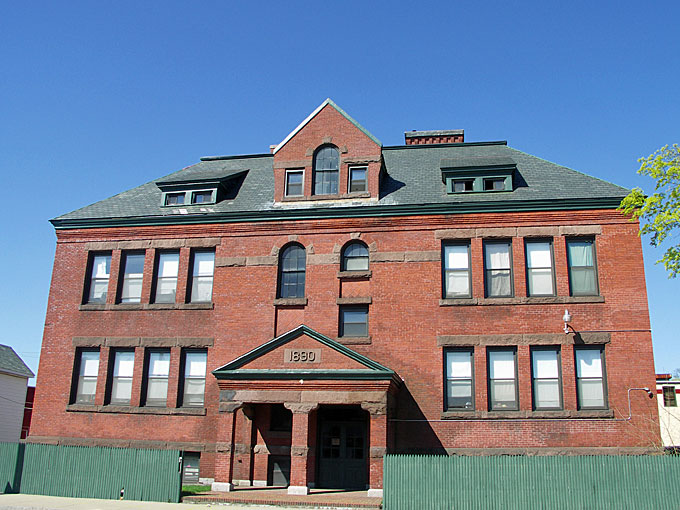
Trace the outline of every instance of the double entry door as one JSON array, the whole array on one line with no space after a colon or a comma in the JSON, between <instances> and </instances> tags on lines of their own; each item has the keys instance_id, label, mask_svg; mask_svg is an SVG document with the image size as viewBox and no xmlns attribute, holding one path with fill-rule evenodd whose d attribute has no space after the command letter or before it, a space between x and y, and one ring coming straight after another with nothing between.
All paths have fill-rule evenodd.
<instances>
[{"instance_id":1,"label":"double entry door","mask_svg":"<svg viewBox=\"0 0 680 510\"><path fill-rule=\"evenodd\" d=\"M368 481L367 445L367 424L365 419L361 420L342 421L335 419L326 419L322 416L319 428L318 455L318 471L317 486L325 488L365 489Z\"/></svg>"}]
</instances>

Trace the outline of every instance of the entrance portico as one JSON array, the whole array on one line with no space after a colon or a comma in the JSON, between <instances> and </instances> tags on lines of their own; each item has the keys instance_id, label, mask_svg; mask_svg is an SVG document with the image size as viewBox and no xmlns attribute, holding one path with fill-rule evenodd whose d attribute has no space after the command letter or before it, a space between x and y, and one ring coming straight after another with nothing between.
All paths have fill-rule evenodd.
<instances>
[{"instance_id":1,"label":"entrance portico","mask_svg":"<svg viewBox=\"0 0 680 510\"><path fill-rule=\"evenodd\" d=\"M215 490L232 490L234 485L235 461L240 449L248 462L249 483L257 485L270 484L276 477L289 480L288 489L289 494L308 494L310 487L369 488L369 495L382 496L382 457L389 448L388 409L399 386L399 379L393 371L318 333L305 326L299 326L213 371L220 388L219 445L216 460L216 475ZM275 430L273 418L277 414L279 422L281 413L291 412L289 426ZM246 438L246 447L237 444L236 437ZM243 424L240 412L247 419Z\"/></svg>"}]
</instances>

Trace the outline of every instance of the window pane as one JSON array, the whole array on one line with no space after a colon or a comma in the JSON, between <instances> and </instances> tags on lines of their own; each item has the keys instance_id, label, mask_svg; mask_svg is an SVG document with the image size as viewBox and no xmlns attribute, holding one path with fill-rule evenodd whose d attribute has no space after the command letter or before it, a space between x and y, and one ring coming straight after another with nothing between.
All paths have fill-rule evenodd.
<instances>
[{"instance_id":1,"label":"window pane","mask_svg":"<svg viewBox=\"0 0 680 510\"><path fill-rule=\"evenodd\" d=\"M536 379L534 382L534 392L535 408L560 408L560 395L559 380L546 380Z\"/></svg>"},{"instance_id":2,"label":"window pane","mask_svg":"<svg viewBox=\"0 0 680 510\"><path fill-rule=\"evenodd\" d=\"M559 371L557 351L553 350L532 350L533 374L534 378L543 378L554 379L559 378Z\"/></svg>"},{"instance_id":3,"label":"window pane","mask_svg":"<svg viewBox=\"0 0 680 510\"><path fill-rule=\"evenodd\" d=\"M197 192L192 192L192 203L194 204L207 203L212 202L212 198L213 192L211 191L201 191Z\"/></svg>"},{"instance_id":4,"label":"window pane","mask_svg":"<svg viewBox=\"0 0 680 510\"><path fill-rule=\"evenodd\" d=\"M367 316L368 312L367 309L345 309L341 311L341 316L342 326L341 328L342 336L367 336Z\"/></svg>"},{"instance_id":5,"label":"window pane","mask_svg":"<svg viewBox=\"0 0 680 510\"><path fill-rule=\"evenodd\" d=\"M529 295L553 295L553 285L552 270L548 268L549 269L529 269Z\"/></svg>"},{"instance_id":6,"label":"window pane","mask_svg":"<svg viewBox=\"0 0 680 510\"><path fill-rule=\"evenodd\" d=\"M79 375L82 376L90 376L96 378L98 374L99 362L99 352L91 351L81 351L81 357Z\"/></svg>"},{"instance_id":7,"label":"window pane","mask_svg":"<svg viewBox=\"0 0 680 510\"><path fill-rule=\"evenodd\" d=\"M214 271L214 252L211 251L199 252L198 251L194 253L194 261L193 276L212 276Z\"/></svg>"},{"instance_id":8,"label":"window pane","mask_svg":"<svg viewBox=\"0 0 680 510\"><path fill-rule=\"evenodd\" d=\"M141 277L143 274L145 254L128 254L125 258L125 276L132 276Z\"/></svg>"},{"instance_id":9,"label":"window pane","mask_svg":"<svg viewBox=\"0 0 680 510\"><path fill-rule=\"evenodd\" d=\"M92 274L92 278L109 278L110 271L111 255L98 255L94 257L93 263Z\"/></svg>"},{"instance_id":10,"label":"window pane","mask_svg":"<svg viewBox=\"0 0 680 510\"><path fill-rule=\"evenodd\" d=\"M510 269L510 248L509 244L500 244L494 243L485 245L485 261L487 269Z\"/></svg>"},{"instance_id":11,"label":"window pane","mask_svg":"<svg viewBox=\"0 0 680 510\"><path fill-rule=\"evenodd\" d=\"M447 361L447 377L452 378L452 377L459 378L472 378L472 353L465 351L448 351L446 355Z\"/></svg>"},{"instance_id":12,"label":"window pane","mask_svg":"<svg viewBox=\"0 0 680 510\"><path fill-rule=\"evenodd\" d=\"M169 277L178 277L179 257L179 253L161 253L159 256L159 261L158 276L162 278Z\"/></svg>"},{"instance_id":13,"label":"window pane","mask_svg":"<svg viewBox=\"0 0 680 510\"><path fill-rule=\"evenodd\" d=\"M114 370L113 377L133 377L134 359L134 352L115 352Z\"/></svg>"},{"instance_id":14,"label":"window pane","mask_svg":"<svg viewBox=\"0 0 680 510\"><path fill-rule=\"evenodd\" d=\"M351 192L366 191L366 168L351 168L350 171L350 182L349 191Z\"/></svg>"},{"instance_id":15,"label":"window pane","mask_svg":"<svg viewBox=\"0 0 680 510\"><path fill-rule=\"evenodd\" d=\"M584 377L592 377L601 378L603 374L602 369L601 354L600 350L592 349L578 349L576 352L576 361L577 377L581 378Z\"/></svg>"},{"instance_id":16,"label":"window pane","mask_svg":"<svg viewBox=\"0 0 680 510\"><path fill-rule=\"evenodd\" d=\"M468 245L451 245L444 248L445 254L446 269L468 269L469 265L468 249Z\"/></svg>"},{"instance_id":17,"label":"window pane","mask_svg":"<svg viewBox=\"0 0 680 510\"><path fill-rule=\"evenodd\" d=\"M514 380L510 381L504 380L492 381L491 386L491 405L492 409L512 409L516 408L516 399L515 384Z\"/></svg>"},{"instance_id":18,"label":"window pane","mask_svg":"<svg viewBox=\"0 0 680 510\"><path fill-rule=\"evenodd\" d=\"M111 403L129 403L131 395L132 385L132 378L114 378L113 383L112 390Z\"/></svg>"},{"instance_id":19,"label":"window pane","mask_svg":"<svg viewBox=\"0 0 680 510\"><path fill-rule=\"evenodd\" d=\"M509 270L495 271L486 271L487 279L487 292L488 296L493 297L510 296L512 295L511 280L511 276Z\"/></svg>"},{"instance_id":20,"label":"window pane","mask_svg":"<svg viewBox=\"0 0 680 510\"><path fill-rule=\"evenodd\" d=\"M168 378L148 379L147 393L147 397L146 401L147 405L165 405L167 400L167 396Z\"/></svg>"},{"instance_id":21,"label":"window pane","mask_svg":"<svg viewBox=\"0 0 680 510\"><path fill-rule=\"evenodd\" d=\"M149 355L149 361L148 374L150 377L155 376L161 377L163 376L167 377L169 373L170 352L151 352Z\"/></svg>"},{"instance_id":22,"label":"window pane","mask_svg":"<svg viewBox=\"0 0 680 510\"><path fill-rule=\"evenodd\" d=\"M447 275L447 296L467 296L470 294L469 279L469 274L466 270L465 272L449 272Z\"/></svg>"},{"instance_id":23,"label":"window pane","mask_svg":"<svg viewBox=\"0 0 680 510\"><path fill-rule=\"evenodd\" d=\"M204 401L205 379L186 379L184 385L183 405L186 406L199 405L203 405Z\"/></svg>"},{"instance_id":24,"label":"window pane","mask_svg":"<svg viewBox=\"0 0 680 510\"><path fill-rule=\"evenodd\" d=\"M597 285L594 268L580 268L572 267L570 271L571 281L571 288L572 294L597 294Z\"/></svg>"},{"instance_id":25,"label":"window pane","mask_svg":"<svg viewBox=\"0 0 680 510\"><path fill-rule=\"evenodd\" d=\"M207 353L203 352L187 352L185 355L185 377L205 377L207 360Z\"/></svg>"},{"instance_id":26,"label":"window pane","mask_svg":"<svg viewBox=\"0 0 680 510\"><path fill-rule=\"evenodd\" d=\"M194 302L210 302L212 299L212 291L213 281L212 277L195 277L192 282L191 301Z\"/></svg>"},{"instance_id":27,"label":"window pane","mask_svg":"<svg viewBox=\"0 0 680 510\"><path fill-rule=\"evenodd\" d=\"M532 268L548 268L552 267L550 247L550 243L546 242L532 242L526 244L527 258L527 267Z\"/></svg>"},{"instance_id":28,"label":"window pane","mask_svg":"<svg viewBox=\"0 0 680 510\"><path fill-rule=\"evenodd\" d=\"M489 351L488 355L489 357L489 361L490 379L514 379L515 375L515 370L514 351Z\"/></svg>"},{"instance_id":29,"label":"window pane","mask_svg":"<svg viewBox=\"0 0 680 510\"><path fill-rule=\"evenodd\" d=\"M448 383L447 408L469 409L473 409L472 398L472 385L471 380L449 380Z\"/></svg>"},{"instance_id":30,"label":"window pane","mask_svg":"<svg viewBox=\"0 0 680 510\"><path fill-rule=\"evenodd\" d=\"M605 407L603 384L602 379L582 379L578 381L579 391L579 399L581 407Z\"/></svg>"},{"instance_id":31,"label":"window pane","mask_svg":"<svg viewBox=\"0 0 680 510\"><path fill-rule=\"evenodd\" d=\"M350 271L368 270L368 257L357 257L353 258L346 259L345 270Z\"/></svg>"},{"instance_id":32,"label":"window pane","mask_svg":"<svg viewBox=\"0 0 680 510\"><path fill-rule=\"evenodd\" d=\"M177 278L163 278L159 279L157 283L156 294L154 301L157 303L174 303L175 299L177 282Z\"/></svg>"},{"instance_id":33,"label":"window pane","mask_svg":"<svg viewBox=\"0 0 680 510\"><path fill-rule=\"evenodd\" d=\"M141 301L142 283L142 278L131 278L126 276L123 285L121 300L122 303L137 303Z\"/></svg>"},{"instance_id":34,"label":"window pane","mask_svg":"<svg viewBox=\"0 0 680 510\"><path fill-rule=\"evenodd\" d=\"M94 403L96 390L96 384L97 380L96 377L80 377L78 383L76 402L81 403Z\"/></svg>"},{"instance_id":35,"label":"window pane","mask_svg":"<svg viewBox=\"0 0 680 510\"><path fill-rule=\"evenodd\" d=\"M589 240L582 240L578 241L570 240L567 245L569 260L572 267L592 266L594 265L593 250L592 251L593 243Z\"/></svg>"},{"instance_id":36,"label":"window pane","mask_svg":"<svg viewBox=\"0 0 680 510\"><path fill-rule=\"evenodd\" d=\"M94 280L91 282L90 293L88 300L88 302L93 303L104 303L107 297L108 283L108 279L104 280Z\"/></svg>"}]
</instances>

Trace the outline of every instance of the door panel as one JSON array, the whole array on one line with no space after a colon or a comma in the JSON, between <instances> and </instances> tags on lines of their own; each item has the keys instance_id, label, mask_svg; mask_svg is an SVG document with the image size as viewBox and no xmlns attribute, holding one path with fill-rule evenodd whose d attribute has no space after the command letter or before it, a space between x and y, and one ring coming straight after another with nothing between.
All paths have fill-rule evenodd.
<instances>
[{"instance_id":1,"label":"door panel","mask_svg":"<svg viewBox=\"0 0 680 510\"><path fill-rule=\"evenodd\" d=\"M320 430L319 453L318 486L328 488L341 488L364 489L367 482L366 442L367 436L365 422L347 422L327 421L321 423Z\"/></svg>"}]
</instances>

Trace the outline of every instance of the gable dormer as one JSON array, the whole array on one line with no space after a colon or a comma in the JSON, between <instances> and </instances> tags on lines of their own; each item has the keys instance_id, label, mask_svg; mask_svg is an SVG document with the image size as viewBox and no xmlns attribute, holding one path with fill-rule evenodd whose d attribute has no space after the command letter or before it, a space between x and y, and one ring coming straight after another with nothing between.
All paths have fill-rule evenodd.
<instances>
[{"instance_id":1,"label":"gable dormer","mask_svg":"<svg viewBox=\"0 0 680 510\"><path fill-rule=\"evenodd\" d=\"M278 145L274 149L275 201L279 203L317 201L378 200L379 182L382 165L382 143L358 123L331 100L327 99Z\"/></svg>"}]
</instances>

